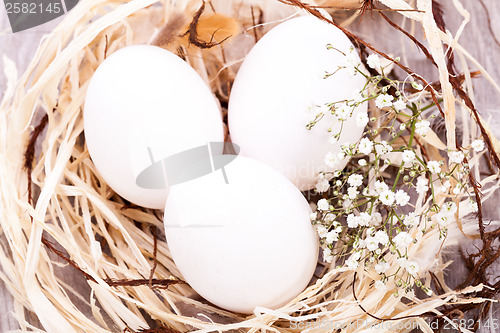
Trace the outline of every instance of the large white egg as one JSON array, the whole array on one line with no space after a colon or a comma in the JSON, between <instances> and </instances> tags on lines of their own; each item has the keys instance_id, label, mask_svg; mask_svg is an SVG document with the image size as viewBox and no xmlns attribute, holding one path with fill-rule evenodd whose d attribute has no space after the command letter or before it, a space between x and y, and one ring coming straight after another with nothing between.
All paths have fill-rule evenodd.
<instances>
[{"instance_id":1,"label":"large white egg","mask_svg":"<svg viewBox=\"0 0 500 333\"><path fill-rule=\"evenodd\" d=\"M227 183L222 172L218 171L197 179L171 187L165 209L164 221L167 241L173 258L184 279L204 298L221 307L235 312L250 313L258 306L274 308L284 305L300 293L308 284L316 267L318 255L317 237L310 221L311 210L305 198L291 182L274 169L258 161L239 156L225 167Z\"/></svg>"},{"instance_id":2,"label":"large white egg","mask_svg":"<svg viewBox=\"0 0 500 333\"><path fill-rule=\"evenodd\" d=\"M87 91L84 112L84 123L85 137L90 155L98 171L113 190L126 199L138 205L163 210L168 191L168 186L161 176L152 181L158 183L148 189L137 185L136 179L139 174L153 163L180 152L206 144L211 141L224 141L223 127L219 106L209 88L197 73L184 61L170 52L157 47L145 45L137 45L121 49L109 56L98 68L92 78Z\"/></svg>"},{"instance_id":3,"label":"large white egg","mask_svg":"<svg viewBox=\"0 0 500 333\"><path fill-rule=\"evenodd\" d=\"M350 69L338 69L346 63L346 54L351 54L355 61L360 61L356 53L351 53L353 46L346 36L337 28L313 17L301 17L292 19L280 24L267 33L250 51L238 72L231 92L229 107L229 127L232 141L241 147L241 154L264 162L276 168L286 176L301 190L311 189L316 184L318 172L334 170L325 166L325 158L328 153L339 154L342 143L355 143L362 136L363 128L356 124L356 113L366 112L366 102L353 110L353 115L342 124L328 113L309 131L305 127L326 104L351 99L354 92L360 92L367 81L359 73L353 77ZM330 143L332 135L340 131L342 126L342 134L335 144ZM342 169L347 162L345 158L334 169ZM325 73L335 73L329 77L325 79ZM330 44L333 48L326 48Z\"/></svg>"}]
</instances>

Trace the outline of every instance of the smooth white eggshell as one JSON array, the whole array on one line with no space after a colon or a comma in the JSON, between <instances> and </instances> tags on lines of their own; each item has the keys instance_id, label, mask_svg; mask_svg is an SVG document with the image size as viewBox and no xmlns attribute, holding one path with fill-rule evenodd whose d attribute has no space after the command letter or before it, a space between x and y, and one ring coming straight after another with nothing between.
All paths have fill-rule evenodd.
<instances>
[{"instance_id":1,"label":"smooth white eggshell","mask_svg":"<svg viewBox=\"0 0 500 333\"><path fill-rule=\"evenodd\" d=\"M309 218L311 210L306 200L294 185L276 170L258 161L239 156L225 168L229 185L225 183L222 173L218 171L192 181L173 186L167 200L164 219L167 241L173 258L184 279L205 299L223 308L236 312L251 313L256 306L275 308L285 304L299 294L308 285L316 266L318 255L318 240Z\"/></svg>"},{"instance_id":2,"label":"smooth white eggshell","mask_svg":"<svg viewBox=\"0 0 500 333\"><path fill-rule=\"evenodd\" d=\"M137 45L121 49L109 56L98 68L92 78L87 91L84 112L84 127L86 141L90 155L99 172L107 183L121 196L138 205L153 208L163 209L168 191L168 185L163 189L147 189L139 187L136 183L136 178L139 173L152 164L148 148L149 146L154 162L176 153L205 144L210 141L224 141L224 136L219 106L209 88L197 73L184 61L170 52L157 47L145 45Z\"/></svg>"},{"instance_id":3,"label":"smooth white eggshell","mask_svg":"<svg viewBox=\"0 0 500 333\"><path fill-rule=\"evenodd\" d=\"M367 81L359 74L352 78L347 69L338 70L335 74L325 79L325 72L332 73L345 64L345 56L353 46L346 36L337 28L313 17L300 17L281 23L266 34L251 50L238 72L231 92L229 106L229 125L232 141L240 146L242 155L254 158L269 164L284 174L301 190L311 189L317 181L317 176L320 171L335 171L325 166L325 157L328 152L339 153L342 143L355 143L361 136L364 129L356 125L355 116L357 112L366 112L366 102L355 109L353 117L344 122L341 137L336 144L329 143L329 138L340 129L341 125L328 114L310 131L305 128L318 112L318 108L324 104L351 99L354 91L360 92ZM326 48L328 43L341 52ZM344 160L337 169L343 168L348 160ZM329 133L328 128L333 125L333 132Z\"/></svg>"}]
</instances>

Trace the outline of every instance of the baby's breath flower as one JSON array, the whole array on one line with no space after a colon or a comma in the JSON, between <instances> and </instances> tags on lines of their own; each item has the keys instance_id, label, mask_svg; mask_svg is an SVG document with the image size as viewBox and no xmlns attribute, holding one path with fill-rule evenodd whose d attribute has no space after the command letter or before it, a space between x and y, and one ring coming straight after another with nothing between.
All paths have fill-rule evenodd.
<instances>
[{"instance_id":1,"label":"baby's breath flower","mask_svg":"<svg viewBox=\"0 0 500 333\"><path fill-rule=\"evenodd\" d=\"M385 284L385 283L380 280L376 280L374 285L377 290L382 291L386 291L387 289L386 285Z\"/></svg>"},{"instance_id":2,"label":"baby's breath flower","mask_svg":"<svg viewBox=\"0 0 500 333\"><path fill-rule=\"evenodd\" d=\"M389 238L386 232L382 230L380 230L375 233L374 237L377 241L379 243L384 246L388 244L389 240Z\"/></svg>"},{"instance_id":3,"label":"baby's breath flower","mask_svg":"<svg viewBox=\"0 0 500 333\"><path fill-rule=\"evenodd\" d=\"M375 54L372 54L368 56L366 60L369 67L378 71L380 71L381 67L380 60L379 56Z\"/></svg>"},{"instance_id":4,"label":"baby's breath flower","mask_svg":"<svg viewBox=\"0 0 500 333\"><path fill-rule=\"evenodd\" d=\"M428 185L428 180L423 176L421 176L417 179L416 190L418 194L423 194L427 192L429 188Z\"/></svg>"},{"instance_id":5,"label":"baby's breath flower","mask_svg":"<svg viewBox=\"0 0 500 333\"><path fill-rule=\"evenodd\" d=\"M484 141L480 139L479 139L472 142L471 147L475 150L473 151L479 152L483 151L485 147Z\"/></svg>"},{"instance_id":6,"label":"baby's breath flower","mask_svg":"<svg viewBox=\"0 0 500 333\"><path fill-rule=\"evenodd\" d=\"M320 224L316 225L316 230L320 238L324 238L326 235L328 231L328 230L324 225Z\"/></svg>"},{"instance_id":7,"label":"baby's breath flower","mask_svg":"<svg viewBox=\"0 0 500 333\"><path fill-rule=\"evenodd\" d=\"M375 191L375 193L379 195L383 192L388 190L389 188L387 184L385 182L377 180L374 185Z\"/></svg>"},{"instance_id":8,"label":"baby's breath flower","mask_svg":"<svg viewBox=\"0 0 500 333\"><path fill-rule=\"evenodd\" d=\"M437 161L429 161L427 164L429 171L435 174L437 174L441 172L441 167L439 162Z\"/></svg>"},{"instance_id":9,"label":"baby's breath flower","mask_svg":"<svg viewBox=\"0 0 500 333\"><path fill-rule=\"evenodd\" d=\"M415 126L415 132L420 135L422 136L426 136L430 128L430 122L426 120L422 120L422 121L416 123Z\"/></svg>"},{"instance_id":10,"label":"baby's breath flower","mask_svg":"<svg viewBox=\"0 0 500 333\"><path fill-rule=\"evenodd\" d=\"M402 158L405 163L413 163L413 160L414 162L416 156L414 152L411 150L404 150L402 154Z\"/></svg>"},{"instance_id":11,"label":"baby's breath flower","mask_svg":"<svg viewBox=\"0 0 500 333\"><path fill-rule=\"evenodd\" d=\"M403 222L403 224L409 227L413 226L418 223L418 218L415 213L416 212L412 212L410 213L404 217Z\"/></svg>"},{"instance_id":12,"label":"baby's breath flower","mask_svg":"<svg viewBox=\"0 0 500 333\"><path fill-rule=\"evenodd\" d=\"M320 178L315 187L316 192L321 193L325 192L329 189L330 185L328 180L325 178L321 179Z\"/></svg>"},{"instance_id":13,"label":"baby's breath flower","mask_svg":"<svg viewBox=\"0 0 500 333\"><path fill-rule=\"evenodd\" d=\"M373 143L370 139L366 138L362 138L359 143L358 150L363 154L367 155L372 152L373 147Z\"/></svg>"},{"instance_id":14,"label":"baby's breath flower","mask_svg":"<svg viewBox=\"0 0 500 333\"><path fill-rule=\"evenodd\" d=\"M356 116L356 123L358 127L363 127L363 128L368 124L369 120L368 114L365 112L358 112Z\"/></svg>"},{"instance_id":15,"label":"baby's breath flower","mask_svg":"<svg viewBox=\"0 0 500 333\"><path fill-rule=\"evenodd\" d=\"M358 104L363 102L364 98L364 97L361 92L357 91L354 91L352 94L351 99L352 99L354 103Z\"/></svg>"},{"instance_id":16,"label":"baby's breath flower","mask_svg":"<svg viewBox=\"0 0 500 333\"><path fill-rule=\"evenodd\" d=\"M361 212L359 216L358 217L358 224L361 226L369 226L372 218L369 214L365 212Z\"/></svg>"},{"instance_id":17,"label":"baby's breath flower","mask_svg":"<svg viewBox=\"0 0 500 333\"><path fill-rule=\"evenodd\" d=\"M452 217L449 215L443 212L439 212L438 214L434 215L434 217L437 223L442 227L446 227L452 221Z\"/></svg>"},{"instance_id":18,"label":"baby's breath flower","mask_svg":"<svg viewBox=\"0 0 500 333\"><path fill-rule=\"evenodd\" d=\"M403 190L398 190L395 194L395 199L397 204L401 206L403 206L407 205L410 199L410 196Z\"/></svg>"},{"instance_id":19,"label":"baby's breath flower","mask_svg":"<svg viewBox=\"0 0 500 333\"><path fill-rule=\"evenodd\" d=\"M349 228L357 228L359 224L359 218L353 214L352 213L347 216L347 224Z\"/></svg>"},{"instance_id":20,"label":"baby's breath flower","mask_svg":"<svg viewBox=\"0 0 500 333\"><path fill-rule=\"evenodd\" d=\"M401 99L396 100L393 104L394 108L398 111L402 111L402 110L406 109L406 103Z\"/></svg>"},{"instance_id":21,"label":"baby's breath flower","mask_svg":"<svg viewBox=\"0 0 500 333\"><path fill-rule=\"evenodd\" d=\"M458 163L456 164L462 163L462 162L464 158L464 154L460 151L451 151L453 152L449 152L448 155L449 158L451 163Z\"/></svg>"},{"instance_id":22,"label":"baby's breath flower","mask_svg":"<svg viewBox=\"0 0 500 333\"><path fill-rule=\"evenodd\" d=\"M354 252L346 261L346 265L347 265L349 269L353 270L357 268L359 265L359 260L361 256L360 252Z\"/></svg>"},{"instance_id":23,"label":"baby's breath flower","mask_svg":"<svg viewBox=\"0 0 500 333\"><path fill-rule=\"evenodd\" d=\"M372 236L368 236L367 238L366 236L365 242L366 248L370 251L374 251L378 248L378 244L377 240L373 237Z\"/></svg>"},{"instance_id":24,"label":"baby's breath flower","mask_svg":"<svg viewBox=\"0 0 500 333\"><path fill-rule=\"evenodd\" d=\"M402 257L401 257L397 259L396 258L396 262L401 268L405 268L407 264L408 260L406 258Z\"/></svg>"},{"instance_id":25,"label":"baby's breath flower","mask_svg":"<svg viewBox=\"0 0 500 333\"><path fill-rule=\"evenodd\" d=\"M379 108L389 107L393 105L392 100L395 98L391 95L387 94L381 94L376 98L375 103L378 108Z\"/></svg>"},{"instance_id":26,"label":"baby's breath flower","mask_svg":"<svg viewBox=\"0 0 500 333\"><path fill-rule=\"evenodd\" d=\"M376 144L375 149L377 154L381 156L391 152L394 149L387 143L388 142L384 140Z\"/></svg>"},{"instance_id":27,"label":"baby's breath flower","mask_svg":"<svg viewBox=\"0 0 500 333\"><path fill-rule=\"evenodd\" d=\"M325 199L320 199L317 203L318 210L325 211L329 210L329 204L327 200Z\"/></svg>"},{"instance_id":28,"label":"baby's breath flower","mask_svg":"<svg viewBox=\"0 0 500 333\"><path fill-rule=\"evenodd\" d=\"M472 141L466 155L460 151L449 152L450 169L456 170L455 174L458 184L452 189L449 175L439 160L423 162L416 151L409 146L398 148L399 155L389 156L393 149L392 144L382 140L396 140L399 134L410 129L422 136L433 134L430 128L431 117L425 121L420 114L426 105L416 102L412 107L398 88L402 83L398 81L388 80L397 91L389 93L389 85L382 83L371 89L372 93L365 92L366 87L360 91L353 91L350 99L319 105L311 105L309 114L319 113L307 126L312 127L322 119L330 122L351 120L363 128L376 120L365 111L354 110L357 106L369 99L374 99L378 108L398 113L409 112L414 114L409 120L401 124L396 122L386 126L365 131L365 137L353 144L345 144L325 155L324 161L330 172L319 175L315 188L318 193L332 192L323 199L311 204L312 212L310 218L320 240L323 260L330 263L335 260L333 246L338 247L339 253L348 253L345 257L345 267L353 270L361 266L365 266L378 274L379 280L375 279L374 284L378 290L387 290L389 282L397 287L396 295L412 294L413 285L426 291L418 279L420 265L408 257L408 248L415 240L409 231L423 220L429 227L438 229L438 225L446 226L453 222L458 206L448 199L439 209L433 195L424 206L432 208L418 216L416 212L402 213L410 205L411 199L407 187L393 190L384 180L391 177L383 171L391 164L404 163L398 172L405 186L410 185L422 196L428 194L432 181L433 189L456 193L466 190L467 185L460 182L469 172L468 166L452 165L463 163L464 157L475 151L479 152L485 149L483 140ZM381 74L367 80L380 82L386 78L383 71L385 64L376 54L367 57L367 65ZM359 71L360 61L353 47L345 57L344 70L348 70L350 75L356 75ZM334 130L337 126L332 125L329 129L329 142L338 146L341 132ZM354 157L348 169L339 170L340 165L348 157ZM386 254L398 258L393 268L384 258ZM468 198L463 204L471 211L476 204ZM412 82L413 87L418 90L425 89L420 83ZM430 103L427 96L419 96L425 104ZM446 229L439 228L440 237L445 235ZM365 177L369 176L370 185L365 187ZM392 160L397 156L401 156L399 162Z\"/></svg>"},{"instance_id":29,"label":"baby's breath flower","mask_svg":"<svg viewBox=\"0 0 500 333\"><path fill-rule=\"evenodd\" d=\"M351 108L345 103L343 103L335 109L335 114L338 120L341 121L345 121L349 117L351 113Z\"/></svg>"},{"instance_id":30,"label":"baby's breath flower","mask_svg":"<svg viewBox=\"0 0 500 333\"><path fill-rule=\"evenodd\" d=\"M413 238L406 232L399 232L393 239L394 244L395 242L396 247L400 248L405 249L413 242Z\"/></svg>"},{"instance_id":31,"label":"baby's breath flower","mask_svg":"<svg viewBox=\"0 0 500 333\"><path fill-rule=\"evenodd\" d=\"M384 273L390 268L390 264L386 262L379 262L379 263L374 266L376 267L374 267L377 273L380 274Z\"/></svg>"},{"instance_id":32,"label":"baby's breath flower","mask_svg":"<svg viewBox=\"0 0 500 333\"><path fill-rule=\"evenodd\" d=\"M327 166L331 168L336 168L339 163L340 163L340 159L338 158L338 154L337 154L330 152L325 156L325 160L324 161Z\"/></svg>"},{"instance_id":33,"label":"baby's breath flower","mask_svg":"<svg viewBox=\"0 0 500 333\"><path fill-rule=\"evenodd\" d=\"M325 248L323 251L323 260L328 263L331 263L333 260L333 256L330 249L329 248Z\"/></svg>"},{"instance_id":34,"label":"baby's breath flower","mask_svg":"<svg viewBox=\"0 0 500 333\"><path fill-rule=\"evenodd\" d=\"M420 269L420 267L418 263L414 261L409 261L406 263L406 267L405 267L407 271L410 275L414 275L418 273Z\"/></svg>"},{"instance_id":35,"label":"baby's breath flower","mask_svg":"<svg viewBox=\"0 0 500 333\"><path fill-rule=\"evenodd\" d=\"M370 223L376 226L380 225L382 221L382 215L378 212L372 213Z\"/></svg>"},{"instance_id":36,"label":"baby's breath flower","mask_svg":"<svg viewBox=\"0 0 500 333\"><path fill-rule=\"evenodd\" d=\"M346 142L341 145L341 148L344 153L344 154L348 155L352 155L353 153L351 146L351 144Z\"/></svg>"},{"instance_id":37,"label":"baby's breath flower","mask_svg":"<svg viewBox=\"0 0 500 333\"><path fill-rule=\"evenodd\" d=\"M354 243L353 246L354 248L359 249L365 248L366 246L364 239L360 238L357 238Z\"/></svg>"},{"instance_id":38,"label":"baby's breath flower","mask_svg":"<svg viewBox=\"0 0 500 333\"><path fill-rule=\"evenodd\" d=\"M356 75L356 69L360 64L358 57L354 51L354 48L351 48L347 53L344 59L344 66L348 71L349 75L352 77Z\"/></svg>"},{"instance_id":39,"label":"baby's breath flower","mask_svg":"<svg viewBox=\"0 0 500 333\"><path fill-rule=\"evenodd\" d=\"M389 206L393 204L395 199L395 193L390 190L385 190L380 194L379 198L382 203Z\"/></svg>"},{"instance_id":40,"label":"baby's breath flower","mask_svg":"<svg viewBox=\"0 0 500 333\"><path fill-rule=\"evenodd\" d=\"M361 185L362 185L363 181L363 176L359 174L353 174L348 177L348 181L347 181L349 185L353 187L357 187Z\"/></svg>"},{"instance_id":41,"label":"baby's breath flower","mask_svg":"<svg viewBox=\"0 0 500 333\"><path fill-rule=\"evenodd\" d=\"M328 244L330 244L334 242L338 241L339 237L339 232L338 234L335 230L331 230L333 231L329 231L325 236L325 239Z\"/></svg>"},{"instance_id":42,"label":"baby's breath flower","mask_svg":"<svg viewBox=\"0 0 500 333\"><path fill-rule=\"evenodd\" d=\"M352 207L351 208L352 204L352 201L350 199L346 199L342 204L343 209L347 211L350 211Z\"/></svg>"},{"instance_id":43,"label":"baby's breath flower","mask_svg":"<svg viewBox=\"0 0 500 333\"><path fill-rule=\"evenodd\" d=\"M335 218L336 217L335 214L331 213L327 213L324 218L324 220L327 224L328 223L332 222Z\"/></svg>"},{"instance_id":44,"label":"baby's breath flower","mask_svg":"<svg viewBox=\"0 0 500 333\"><path fill-rule=\"evenodd\" d=\"M356 198L359 193L359 192L356 187L349 187L347 191L348 193L348 198L352 200L356 199Z\"/></svg>"},{"instance_id":45,"label":"baby's breath flower","mask_svg":"<svg viewBox=\"0 0 500 333\"><path fill-rule=\"evenodd\" d=\"M444 204L441 209L441 212L443 212L448 215L454 215L457 211L457 206L453 201L452 203L451 201Z\"/></svg>"}]
</instances>

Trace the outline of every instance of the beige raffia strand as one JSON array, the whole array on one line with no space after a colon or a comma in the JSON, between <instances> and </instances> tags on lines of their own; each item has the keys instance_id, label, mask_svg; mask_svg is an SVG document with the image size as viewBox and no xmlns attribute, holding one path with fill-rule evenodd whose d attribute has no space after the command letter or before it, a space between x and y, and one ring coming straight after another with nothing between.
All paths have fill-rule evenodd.
<instances>
[{"instance_id":1,"label":"beige raffia strand","mask_svg":"<svg viewBox=\"0 0 500 333\"><path fill-rule=\"evenodd\" d=\"M138 331L149 328L151 320L175 331L197 330L203 332L238 330L249 331L292 332L291 322L309 323L309 332L330 332L329 325L345 325L345 332L361 332L367 328L350 322L375 322L359 305L378 318L398 318L436 311L442 305L485 301L469 297L471 293L482 290L483 285L473 286L461 291L454 291L445 286L441 272L447 265L440 256L440 249L455 243L460 233L475 235L478 227L464 219L471 212L464 199L459 202L459 227L452 227L444 245L436 230L422 234L418 226L411 233L418 241L409 247L409 256L424 259L422 279L429 286L428 269L433 269L445 290L446 294L420 299L412 295L394 295L395 286L389 284L386 291L374 289L373 282L378 278L374 271L359 266L354 291L359 302L355 300L352 287L355 272L329 265L320 278L287 305L275 310L259 308L251 317L228 312L201 301L187 284L175 284L166 289L152 289L148 285L111 287L108 279L147 279L153 266L153 226L162 230L162 222L155 211L125 205L99 176L83 143L82 107L88 82L96 68L106 57L124 46L140 43L161 43L164 48L185 53L186 59L222 98L227 98L227 84L233 80L239 64L257 37L286 18L306 13L271 0L238 1L214 0L210 3L225 19L228 30L238 28L232 39L220 46L205 50L190 46L180 37L164 41L160 38L168 25L179 19L183 24L169 32L178 37L200 7L202 1L110 0L82 0L55 30L43 40L26 72L18 78L15 63L4 57L4 71L9 83L0 107L0 223L2 231L0 253L0 277L15 299L15 316L23 331L74 332L103 332ZM417 0L418 8L424 11L400 11L401 15L423 26L435 61L438 65L445 102L448 137L445 145L433 132L424 139L430 152L438 155L447 147L454 147L454 99L449 87L442 45L449 46L459 53L464 70L468 63L475 65L498 91L498 86L481 66L451 35L438 31L429 9L430 0ZM31 175L35 205L28 201L28 178L23 166L25 152L33 128L46 113L48 117L47 131L39 138ZM172 260L166 242L158 241L156 279L182 278ZM79 281L80 288L61 278L69 273L81 274L60 259L42 243L42 235L88 274L89 279ZM326 6L359 8L359 0L325 0L317 3ZM498 188L498 179L493 176L481 180L485 200ZM421 317L392 322L404 324L397 332L409 332L404 323L418 323L424 332L432 331ZM380 0L392 9L415 9L403 0ZM424 211L430 203L419 198L416 211ZM391 271L398 269L394 257L389 253L385 259L392 264ZM254 20L261 9L266 20L260 24ZM39 323L28 318L27 312L35 315ZM472 167L479 162L476 157L470 161ZM498 141L492 136L493 143L498 150ZM465 79L470 88L470 73Z\"/></svg>"}]
</instances>

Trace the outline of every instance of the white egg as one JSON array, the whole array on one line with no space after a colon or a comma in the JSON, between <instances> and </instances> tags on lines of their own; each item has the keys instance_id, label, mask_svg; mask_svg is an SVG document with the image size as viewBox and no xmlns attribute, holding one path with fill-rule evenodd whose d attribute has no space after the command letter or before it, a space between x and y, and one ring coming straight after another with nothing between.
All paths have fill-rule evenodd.
<instances>
[{"instance_id":1,"label":"white egg","mask_svg":"<svg viewBox=\"0 0 500 333\"><path fill-rule=\"evenodd\" d=\"M143 188L136 183L137 176L154 162L183 151L206 144L210 141L224 141L222 121L218 103L209 88L197 73L184 61L170 52L157 47L145 45L137 45L121 49L111 55L99 66L92 78L87 91L84 112L84 127L86 141L90 155L98 171L113 190L126 199L138 205L153 208L164 209L168 188L161 174L153 181L159 183L151 188Z\"/></svg>"},{"instance_id":2,"label":"white egg","mask_svg":"<svg viewBox=\"0 0 500 333\"><path fill-rule=\"evenodd\" d=\"M343 143L355 143L362 136L363 128L357 125L356 115L361 112L366 112L366 103L359 105L343 124L325 110L326 103L350 100L354 93L362 90L366 82L365 78L359 74L353 76L351 70L346 68L338 69L346 64L347 54L354 62L360 62L357 54L352 50L353 46L346 36L337 28L313 17L299 17L282 23L271 30L252 48L238 72L230 95L229 112L229 125L232 141L241 147L241 154L265 162L280 171L302 190L314 188L319 172L339 170L345 166L347 159L340 158L336 166L326 167L325 158L329 152L338 157ZM309 131L306 126L320 112L325 112L324 117ZM337 143L332 143L331 137L342 129L341 135ZM325 79L326 72L334 74ZM329 43L333 48L326 48Z\"/></svg>"},{"instance_id":3,"label":"white egg","mask_svg":"<svg viewBox=\"0 0 500 333\"><path fill-rule=\"evenodd\" d=\"M276 170L258 161L239 156L225 167L228 184L220 170L203 177L171 187L165 209L164 221L167 241L173 258L184 279L205 299L221 307L235 312L250 313L258 306L276 308L285 304L298 295L308 285L316 266L318 255L318 243L316 234L310 220L311 209L306 200L294 185Z\"/></svg>"}]
</instances>

